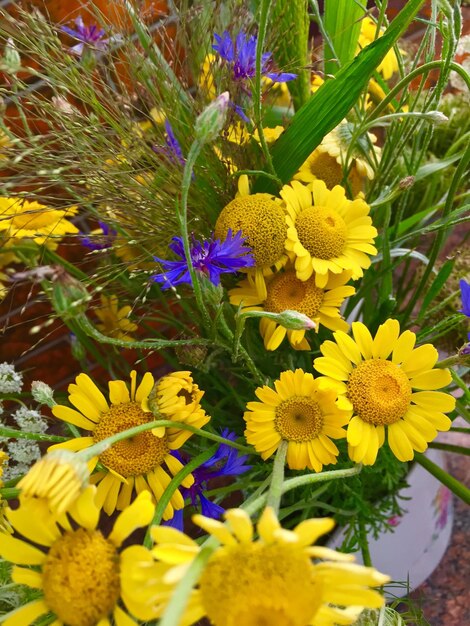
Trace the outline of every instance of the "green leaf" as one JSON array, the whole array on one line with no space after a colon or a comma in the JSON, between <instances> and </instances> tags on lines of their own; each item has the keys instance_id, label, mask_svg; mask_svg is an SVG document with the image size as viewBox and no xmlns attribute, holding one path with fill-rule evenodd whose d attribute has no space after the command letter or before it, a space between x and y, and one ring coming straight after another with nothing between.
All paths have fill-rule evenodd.
<instances>
[{"instance_id":1,"label":"green leaf","mask_svg":"<svg viewBox=\"0 0 470 626\"><path fill-rule=\"evenodd\" d=\"M361 51L350 63L340 69L334 80L327 81L303 107L294 116L290 125L275 143L272 149L273 164L278 176L284 183L288 182L306 159L320 143L324 136L340 123L355 104L374 71L397 40L404 32L425 0L409 0L403 9L393 21L383 35ZM254 186L254 192L276 192L275 183L260 178Z\"/></svg>"},{"instance_id":2,"label":"green leaf","mask_svg":"<svg viewBox=\"0 0 470 626\"><path fill-rule=\"evenodd\" d=\"M325 29L333 46L333 51L329 46L325 46L325 74L336 74L340 68L349 62L354 58L357 46L361 25L360 19L364 14L364 9L354 0L325 0L324 18L323 20Z\"/></svg>"},{"instance_id":3,"label":"green leaf","mask_svg":"<svg viewBox=\"0 0 470 626\"><path fill-rule=\"evenodd\" d=\"M426 313L429 306L439 293L447 280L452 271L454 263L454 259L450 259L443 264L428 291L423 301L419 315L418 319L421 319Z\"/></svg>"},{"instance_id":4,"label":"green leaf","mask_svg":"<svg viewBox=\"0 0 470 626\"><path fill-rule=\"evenodd\" d=\"M282 71L295 72L297 76L296 80L288 82L288 87L293 99L296 111L310 98L310 70L306 68L308 64L308 40L310 24L307 5L307 0L290 0L286 2L282 0L273 1L270 22L281 35L275 54L276 60ZM289 36L284 35L288 32Z\"/></svg>"}]
</instances>

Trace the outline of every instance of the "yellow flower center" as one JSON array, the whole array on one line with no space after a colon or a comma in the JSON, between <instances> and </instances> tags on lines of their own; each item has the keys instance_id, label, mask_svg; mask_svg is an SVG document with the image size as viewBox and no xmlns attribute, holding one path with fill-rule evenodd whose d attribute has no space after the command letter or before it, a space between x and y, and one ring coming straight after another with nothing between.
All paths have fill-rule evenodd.
<instances>
[{"instance_id":1,"label":"yellow flower center","mask_svg":"<svg viewBox=\"0 0 470 626\"><path fill-rule=\"evenodd\" d=\"M271 267L283 257L287 230L284 213L280 205L275 202L269 194L255 194L247 196L239 197L230 202L222 211L217 220L215 227L215 237L225 240L228 230L231 229L233 234L241 230L243 235L246 239L246 244L251 247L256 267Z\"/></svg>"},{"instance_id":2,"label":"yellow flower center","mask_svg":"<svg viewBox=\"0 0 470 626\"><path fill-rule=\"evenodd\" d=\"M216 626L305 626L310 623L321 603L320 584L314 580L312 565L308 557L300 547L284 544L266 544L258 543L240 544L226 549L209 560L200 580L200 591L202 604L210 621Z\"/></svg>"},{"instance_id":3,"label":"yellow flower center","mask_svg":"<svg viewBox=\"0 0 470 626\"><path fill-rule=\"evenodd\" d=\"M119 559L115 546L103 537L100 531L80 529L67 532L51 546L43 566L43 590L45 601L61 622L70 626L93 626L111 613L120 596L120 582Z\"/></svg>"},{"instance_id":4,"label":"yellow flower center","mask_svg":"<svg viewBox=\"0 0 470 626\"><path fill-rule=\"evenodd\" d=\"M377 359L369 359L359 364L351 373L347 385L347 395L354 407L354 413L366 422L377 426L381 425L392 424L400 420L406 413L409 407L412 393L410 382L407 376L399 366L387 360Z\"/></svg>"},{"instance_id":5,"label":"yellow flower center","mask_svg":"<svg viewBox=\"0 0 470 626\"><path fill-rule=\"evenodd\" d=\"M336 159L326 152L317 150L309 157L308 164L308 168L313 176L324 181L328 189L332 190L335 185L342 185L343 181L343 169ZM354 197L362 190L362 179L357 170L354 164L351 168L347 179L351 187L352 196Z\"/></svg>"},{"instance_id":6,"label":"yellow flower center","mask_svg":"<svg viewBox=\"0 0 470 626\"><path fill-rule=\"evenodd\" d=\"M275 414L274 426L284 440L298 442L309 441L317 437L321 431L323 424L323 419L321 410L318 403L312 398L301 396L295 396L284 401L276 407Z\"/></svg>"},{"instance_id":7,"label":"yellow flower center","mask_svg":"<svg viewBox=\"0 0 470 626\"><path fill-rule=\"evenodd\" d=\"M267 298L264 304L264 310L277 313L287 310L294 310L304 314L311 318L316 317L323 301L324 291L316 286L314 277L306 281L302 281L297 278L295 271L291 270L282 273L276 274L272 281L267 285Z\"/></svg>"},{"instance_id":8,"label":"yellow flower center","mask_svg":"<svg viewBox=\"0 0 470 626\"><path fill-rule=\"evenodd\" d=\"M348 230L343 218L335 211L331 209L317 206L312 206L301 212L296 219L295 224L299 240L312 257L328 260L340 256L343 252L347 240Z\"/></svg>"},{"instance_id":9,"label":"yellow flower center","mask_svg":"<svg viewBox=\"0 0 470 626\"><path fill-rule=\"evenodd\" d=\"M149 430L135 436L116 443L100 455L100 462L125 477L140 475L150 472L163 462L169 450L166 436L160 438L153 435ZM115 434L136 426L147 423L151 414L143 412L138 403L133 402L110 406L110 410L102 416L93 433L94 442L97 442Z\"/></svg>"}]
</instances>

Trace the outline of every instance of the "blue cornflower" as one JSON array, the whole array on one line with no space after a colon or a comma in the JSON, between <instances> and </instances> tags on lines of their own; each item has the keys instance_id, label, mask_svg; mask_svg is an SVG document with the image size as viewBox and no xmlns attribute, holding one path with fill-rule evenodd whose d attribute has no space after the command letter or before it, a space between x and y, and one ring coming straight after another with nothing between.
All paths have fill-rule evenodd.
<instances>
[{"instance_id":1,"label":"blue cornflower","mask_svg":"<svg viewBox=\"0 0 470 626\"><path fill-rule=\"evenodd\" d=\"M465 279L461 279L459 283L460 289L461 290L462 308L458 311L470 318L470 284Z\"/></svg>"},{"instance_id":2,"label":"blue cornflower","mask_svg":"<svg viewBox=\"0 0 470 626\"><path fill-rule=\"evenodd\" d=\"M164 155L173 163L184 167L186 161L183 155L181 146L174 133L173 129L169 120L165 120L165 128L166 132L165 137L165 146L152 146L152 149L155 153Z\"/></svg>"},{"instance_id":3,"label":"blue cornflower","mask_svg":"<svg viewBox=\"0 0 470 626\"><path fill-rule=\"evenodd\" d=\"M103 235L95 231L91 232L92 237L85 235L80 235L81 244L92 250L103 250L111 247L114 239L117 235L117 231L113 229L107 224L99 220L98 223Z\"/></svg>"},{"instance_id":4,"label":"blue cornflower","mask_svg":"<svg viewBox=\"0 0 470 626\"><path fill-rule=\"evenodd\" d=\"M192 264L195 270L207 276L214 285L220 285L220 275L224 273L234 273L244 268L253 266L255 262L248 247L244 246L245 239L239 230L233 237L230 229L224 242L218 239L201 242L193 238L190 250ZM168 261L154 256L154 260L162 264L164 272L152 276L153 281L160 283L164 290L183 283L192 284L191 278L184 252L182 237L173 237L172 242L168 247L182 260L176 261Z\"/></svg>"},{"instance_id":5,"label":"blue cornflower","mask_svg":"<svg viewBox=\"0 0 470 626\"><path fill-rule=\"evenodd\" d=\"M215 519L219 519L226 510L219 505L210 501L204 494L208 481L221 476L235 476L240 475L251 469L252 465L245 465L249 455L240 455L240 452L227 444L221 444L213 456L191 473L195 479L193 485L189 488L181 488L183 498L191 498L191 504L196 508L200 504L201 513L205 516ZM165 523L179 529L183 531L183 510L175 511L174 517ZM235 441L237 435L225 428L221 433L222 437L231 441ZM182 462L184 461L176 450L171 453Z\"/></svg>"},{"instance_id":6,"label":"blue cornflower","mask_svg":"<svg viewBox=\"0 0 470 626\"><path fill-rule=\"evenodd\" d=\"M248 37L242 30L233 41L228 31L224 31L222 35L214 34L216 42L212 47L219 55L233 66L233 74L235 80L241 80L255 78L257 36ZM261 68L261 75L269 78L275 82L286 82L295 79L298 75L291 73L276 73L270 71L272 64L272 53L267 52L262 55Z\"/></svg>"},{"instance_id":7,"label":"blue cornflower","mask_svg":"<svg viewBox=\"0 0 470 626\"><path fill-rule=\"evenodd\" d=\"M104 30L99 28L96 24L92 24L89 26L85 26L82 16L78 16L75 20L75 30L66 26L62 26L61 30L80 42L69 49L69 50L78 56L82 56L83 53L86 46L105 51L109 43L109 39L103 39L105 32Z\"/></svg>"}]
</instances>

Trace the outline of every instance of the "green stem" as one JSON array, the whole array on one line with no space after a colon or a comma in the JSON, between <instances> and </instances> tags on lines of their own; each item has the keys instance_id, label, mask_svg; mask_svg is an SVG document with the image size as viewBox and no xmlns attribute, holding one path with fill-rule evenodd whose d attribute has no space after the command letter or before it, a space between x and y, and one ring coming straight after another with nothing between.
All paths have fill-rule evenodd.
<instances>
[{"instance_id":1,"label":"green stem","mask_svg":"<svg viewBox=\"0 0 470 626\"><path fill-rule=\"evenodd\" d=\"M77 455L87 461L96 456L98 456L108 449L116 443L152 429L162 427L168 427L186 430L210 440L228 445L244 452L252 454L253 450L245 446L236 443L230 440L208 432L188 424L170 420L158 419L128 429L115 434L94 444L91 446L77 453Z\"/></svg>"},{"instance_id":2,"label":"green stem","mask_svg":"<svg viewBox=\"0 0 470 626\"><path fill-rule=\"evenodd\" d=\"M429 448L437 449L448 452L453 453L461 454L463 455L470 456L470 449L467 447L459 446L455 445L436 442L432 442L429 444Z\"/></svg>"},{"instance_id":3,"label":"green stem","mask_svg":"<svg viewBox=\"0 0 470 626\"><path fill-rule=\"evenodd\" d=\"M152 526L159 525L163 517L164 512L170 501L174 493L179 487L184 479L193 471L208 460L216 451L218 446L212 446L187 463L172 479L165 489L162 496L156 506L153 518L147 530L144 542L145 547L150 548L152 544L151 534L150 531Z\"/></svg>"},{"instance_id":4,"label":"green stem","mask_svg":"<svg viewBox=\"0 0 470 626\"><path fill-rule=\"evenodd\" d=\"M283 495L293 489L300 487L317 483L340 479L344 479L359 474L362 470L362 465L358 464L353 467L348 469L328 471L300 476L284 481L281 491ZM268 495L264 494L254 500L241 506L250 516L264 506Z\"/></svg>"},{"instance_id":5,"label":"green stem","mask_svg":"<svg viewBox=\"0 0 470 626\"><path fill-rule=\"evenodd\" d=\"M101 343L109 344L118 346L122 348L137 349L149 349L173 347L188 345L210 345L209 340L196 338L194 339L168 340L159 339L135 341L126 341L106 336L99 332L88 319L85 314L79 314L75 319L79 327L89 336L95 339Z\"/></svg>"},{"instance_id":6,"label":"green stem","mask_svg":"<svg viewBox=\"0 0 470 626\"><path fill-rule=\"evenodd\" d=\"M278 515L282 494L282 488L284 480L284 475L286 456L287 455L288 441L282 440L278 448L274 461L270 487L267 495L266 506L269 506L273 508L276 515Z\"/></svg>"},{"instance_id":7,"label":"green stem","mask_svg":"<svg viewBox=\"0 0 470 626\"><path fill-rule=\"evenodd\" d=\"M185 164L182 183L181 208L178 212L179 221L186 261L191 279L194 293L197 305L203 317L203 323L207 331L210 329L210 319L206 308L204 302L198 276L193 264L190 249L188 226L188 196L191 183L194 166L199 155L203 147L203 143L197 139L191 145Z\"/></svg>"},{"instance_id":8,"label":"green stem","mask_svg":"<svg viewBox=\"0 0 470 626\"><path fill-rule=\"evenodd\" d=\"M0 429L0 436L4 437L20 439L25 439L37 441L59 442L63 442L69 440L65 437L51 435L35 433L31 433L7 427L2 426Z\"/></svg>"},{"instance_id":9,"label":"green stem","mask_svg":"<svg viewBox=\"0 0 470 626\"><path fill-rule=\"evenodd\" d=\"M255 119L255 124L258 131L260 143L266 162L268 169L275 179L280 187L282 183L278 177L273 165L272 159L264 134L262 123L261 75L262 63L262 57L267 27L269 11L272 0L261 0L260 7L260 12L256 52L255 75L255 84L253 94L253 103Z\"/></svg>"},{"instance_id":10,"label":"green stem","mask_svg":"<svg viewBox=\"0 0 470 626\"><path fill-rule=\"evenodd\" d=\"M457 480L421 453L415 453L415 460L438 480L452 491L456 495L467 504L470 504L470 490Z\"/></svg>"},{"instance_id":11,"label":"green stem","mask_svg":"<svg viewBox=\"0 0 470 626\"><path fill-rule=\"evenodd\" d=\"M214 540L209 547L209 542L205 543L206 547L202 548L198 554L192 562L183 578L178 584L167 606L164 614L159 622L159 626L174 626L180 623L180 619L186 606L192 590L197 583L206 564L212 553L216 544Z\"/></svg>"},{"instance_id":12,"label":"green stem","mask_svg":"<svg viewBox=\"0 0 470 626\"><path fill-rule=\"evenodd\" d=\"M364 522L360 517L358 521L359 526L360 542L361 551L364 565L368 567L372 567L372 562L369 547L368 539L366 530Z\"/></svg>"}]
</instances>

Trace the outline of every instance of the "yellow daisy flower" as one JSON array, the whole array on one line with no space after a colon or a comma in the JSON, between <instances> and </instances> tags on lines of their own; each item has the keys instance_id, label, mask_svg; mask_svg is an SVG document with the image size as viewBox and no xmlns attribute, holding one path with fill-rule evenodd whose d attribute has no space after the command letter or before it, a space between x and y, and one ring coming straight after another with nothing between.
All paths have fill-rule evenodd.
<instances>
[{"instance_id":1,"label":"yellow daisy flower","mask_svg":"<svg viewBox=\"0 0 470 626\"><path fill-rule=\"evenodd\" d=\"M303 281L308 280L315 271L315 284L323 289L328 282L329 273L340 274L345 270L350 270L353 281L363 276L363 268L368 268L371 263L369 256L377 254L376 248L372 245L377 232L369 215L370 208L362 198L347 200L344 188L338 185L330 191L322 180L316 180L308 185L304 185L297 181L283 187L280 193L284 201L287 212L286 220L288 228L285 246L290 256L295 262L297 277Z\"/></svg>"},{"instance_id":2,"label":"yellow daisy flower","mask_svg":"<svg viewBox=\"0 0 470 626\"><path fill-rule=\"evenodd\" d=\"M77 213L77 207L73 206L65 209L54 209L41 204L35 201L29 201L18 198L8 198L2 197L0 201L0 229L10 239L31 239L38 244L45 244L52 249L56 248L61 237L67 234L78 234L78 228L67 219L71 217Z\"/></svg>"},{"instance_id":3,"label":"yellow daisy flower","mask_svg":"<svg viewBox=\"0 0 470 626\"><path fill-rule=\"evenodd\" d=\"M21 490L21 501L31 498L40 498L45 500L51 512L59 516L68 510L89 484L89 473L87 463L70 450L60 449L49 452L33 465L27 473L16 486Z\"/></svg>"},{"instance_id":4,"label":"yellow daisy flower","mask_svg":"<svg viewBox=\"0 0 470 626\"><path fill-rule=\"evenodd\" d=\"M96 324L97 329L105 335L126 341L132 341L133 337L129 334L137 330L138 326L127 317L132 309L127 305L119 308L118 298L114 295L108 297L101 294L101 307L94 310L100 322Z\"/></svg>"},{"instance_id":5,"label":"yellow daisy flower","mask_svg":"<svg viewBox=\"0 0 470 626\"><path fill-rule=\"evenodd\" d=\"M258 289L264 297L266 293L266 287L264 277L272 272L272 268L280 269L287 262L288 258L284 248L287 232L286 220L284 211L279 200L269 194L263 193L250 194L249 184L247 176L240 176L238 183L238 192L237 197L224 207L217 220L215 227L215 237L225 241L229 229L234 233L241 231L252 251L255 262L255 268L245 270L249 275L253 275Z\"/></svg>"},{"instance_id":6,"label":"yellow daisy flower","mask_svg":"<svg viewBox=\"0 0 470 626\"><path fill-rule=\"evenodd\" d=\"M374 339L364 324L355 321L352 325L353 338L340 331L334 333L334 341L325 341L320 348L323 356L314 360L314 368L327 377L328 382L335 384L342 397L350 403L353 413L347 432L350 458L354 461L370 465L374 463L379 449L384 444L386 427L388 432L388 442L393 453L400 461L411 461L414 457L414 451L425 452L428 443L436 437L438 431L448 431L452 422L444 413L454 410L455 400L450 394L434 391L449 384L451 380L450 371L443 369L433 369L438 357L438 351L429 343L415 349L416 335L408 329L400 335L399 321L390 319L380 326Z\"/></svg>"},{"instance_id":7,"label":"yellow daisy flower","mask_svg":"<svg viewBox=\"0 0 470 626\"><path fill-rule=\"evenodd\" d=\"M377 24L369 17L365 17L361 23L361 29L358 41L358 47L356 53L357 54L364 48L378 38L382 36L385 30L383 27L377 33ZM392 48L386 55L381 63L377 66L376 70L381 73L384 79L387 80L391 78L394 73L398 71L399 67L398 60L395 52Z\"/></svg>"},{"instance_id":8,"label":"yellow daisy flower","mask_svg":"<svg viewBox=\"0 0 470 626\"><path fill-rule=\"evenodd\" d=\"M54 449L82 450L112 435L155 419L148 409L149 396L153 397L162 418L201 427L210 420L198 402L204 393L193 383L190 372L176 372L160 379L156 385L153 376L147 372L137 388L136 383L136 372L132 370L130 390L123 380L109 381L109 396L110 404L92 380L84 372L76 377L75 384L69 385L69 402L76 408L60 405L52 407L53 416L91 433L50 447L49 450ZM183 466L170 452L181 447L192 433L177 427L162 427L151 432L145 431L132 438L121 441L90 461L89 468L91 472L99 461L103 469L92 475L90 481L97 485L97 503L109 516L116 510L123 510L129 505L134 492L150 491L158 502L172 478ZM173 518L174 510L183 508L184 502L180 492L176 491L165 511L164 519ZM181 483L186 487L191 487L194 477L189 476Z\"/></svg>"},{"instance_id":9,"label":"yellow daisy flower","mask_svg":"<svg viewBox=\"0 0 470 626\"><path fill-rule=\"evenodd\" d=\"M2 558L15 564L12 571L12 578L15 583L25 585L41 592L38 598L4 616L4 626L25 626L35 623L38 618L52 612L55 617L55 626L109 626L112 622L118 626L132 626L136 623L123 607L122 602L131 613L145 614L145 603L136 601L137 585L129 574L129 563L136 560L135 546L122 549L122 543L134 530L148 525L152 519L154 508L149 494L143 493L118 517L110 534L106 536L97 528L99 519L99 508L94 501L95 487L89 486L69 512L73 522L65 515L58 521L50 515L44 502L32 500L16 509L7 511L8 520L21 538L4 533L0 533L0 554Z\"/></svg>"},{"instance_id":10,"label":"yellow daisy flower","mask_svg":"<svg viewBox=\"0 0 470 626\"><path fill-rule=\"evenodd\" d=\"M352 139L352 134L354 126L345 121L325 136L321 143L306 160L293 178L306 183L319 179L326 183L327 188L331 190L334 186L342 184L344 177L344 171L349 170L347 180L354 198L364 190L364 184L367 179L372 180L374 176L374 170L370 163L373 159L380 160L381 150L377 147L372 147L376 157L372 157L371 147L378 139L372 134L367 132L367 140L363 137L358 140L359 146L354 148L351 155L351 160L348 164L346 160Z\"/></svg>"},{"instance_id":11,"label":"yellow daisy flower","mask_svg":"<svg viewBox=\"0 0 470 626\"><path fill-rule=\"evenodd\" d=\"M254 392L261 402L249 402L244 416L247 426L245 434L248 443L254 446L264 460L268 459L277 449L282 440L287 441L287 464L290 469L301 470L308 468L319 473L326 464L336 464L339 451L331 439L341 439L347 435L343 427L349 422L351 411L348 403L338 399L338 395L334 386L321 379L314 379L313 375L300 369L294 371L285 371L280 374L280 378L274 382L275 390L267 386L260 387Z\"/></svg>"},{"instance_id":12,"label":"yellow daisy flower","mask_svg":"<svg viewBox=\"0 0 470 626\"><path fill-rule=\"evenodd\" d=\"M340 308L345 298L351 296L355 293L354 287L346 285L351 276L350 272L329 276L328 281L323 290L315 285L315 274L305 281L299 280L292 265L288 265L286 268L266 278L267 290L266 297L262 297L256 288L254 280L250 276L229 292L230 303L245 310L264 311L276 313L281 313L286 310L292 310L306 315L315 322L317 333L320 326L324 326L332 330L348 330L349 326L341 317ZM266 350L274 350L278 348L286 336L294 349L301 350L309 350L310 346L305 336L305 330L288 330L273 320L262 318L260 322L260 330Z\"/></svg>"},{"instance_id":13,"label":"yellow daisy flower","mask_svg":"<svg viewBox=\"0 0 470 626\"><path fill-rule=\"evenodd\" d=\"M261 624L272 626L328 626L352 624L364 608L377 608L383 606L384 600L380 593L370 588L382 585L390 579L376 570L353 563L354 557L324 547L311 545L334 527L334 521L328 518L304 520L291 531L282 528L273 510L268 507L263 512L257 524L258 539L254 540L254 528L248 514L241 509L228 510L224 516L229 525L200 515L193 516L193 521L221 544L211 554L202 572L197 589L193 589L179 626L189 626L206 616L213 626L257 626ZM163 614L176 584L203 548L185 534L173 528L154 526L151 531L156 544L152 552L163 570L156 582L154 599L157 618Z\"/></svg>"}]
</instances>

